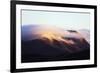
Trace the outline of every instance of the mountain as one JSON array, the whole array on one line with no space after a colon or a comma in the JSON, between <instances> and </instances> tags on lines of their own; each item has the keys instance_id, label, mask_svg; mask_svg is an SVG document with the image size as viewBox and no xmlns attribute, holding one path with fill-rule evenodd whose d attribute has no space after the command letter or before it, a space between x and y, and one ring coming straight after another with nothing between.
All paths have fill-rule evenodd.
<instances>
[{"instance_id":1,"label":"mountain","mask_svg":"<svg viewBox=\"0 0 100 73\"><path fill-rule=\"evenodd\" d=\"M32 26L28 25L26 26L22 26L21 37L21 54L22 60L20 61L25 62L38 62L51 61L55 61L72 60L83 60L90 59L90 51L89 32L88 30L64 30L52 27L44 27L46 28L36 25L37 26L30 25Z\"/></svg>"},{"instance_id":2,"label":"mountain","mask_svg":"<svg viewBox=\"0 0 100 73\"><path fill-rule=\"evenodd\" d=\"M83 39L82 41L77 39L71 38L73 39L69 38L67 38L72 40L76 43L74 44L68 44L62 41L60 41L54 40L53 44L51 44L47 42L49 40L47 39L38 39L27 41L22 41L22 62L34 62L49 61L53 61L68 60L76 60L89 59L90 55L89 57L90 52L89 49L90 48L88 43Z\"/></svg>"}]
</instances>

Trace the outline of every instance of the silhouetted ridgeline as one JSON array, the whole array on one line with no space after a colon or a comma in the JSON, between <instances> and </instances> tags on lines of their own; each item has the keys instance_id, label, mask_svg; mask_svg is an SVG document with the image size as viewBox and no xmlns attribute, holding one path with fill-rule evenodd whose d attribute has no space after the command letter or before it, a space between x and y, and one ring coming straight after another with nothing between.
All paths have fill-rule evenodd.
<instances>
[{"instance_id":1,"label":"silhouetted ridgeline","mask_svg":"<svg viewBox=\"0 0 100 73\"><path fill-rule=\"evenodd\" d=\"M42 27L33 25L29 26L28 25L26 26L22 26L21 35L21 56L22 62L38 62L51 61L55 61L72 60L83 60L90 59L90 46L89 42L90 38L90 34L88 33L91 33L87 30L78 30L80 31L72 30L67 30L65 31L61 30L61 32L64 32L64 35L62 36L61 37L59 33L59 35L55 35L56 31L54 34L48 33L46 31L45 35L46 33L48 34L44 36L46 37L42 37L40 36L45 34L43 33L44 34L39 34L39 32L37 36L37 31L41 31L42 30L38 30ZM59 30L61 29L56 29Z\"/></svg>"}]
</instances>

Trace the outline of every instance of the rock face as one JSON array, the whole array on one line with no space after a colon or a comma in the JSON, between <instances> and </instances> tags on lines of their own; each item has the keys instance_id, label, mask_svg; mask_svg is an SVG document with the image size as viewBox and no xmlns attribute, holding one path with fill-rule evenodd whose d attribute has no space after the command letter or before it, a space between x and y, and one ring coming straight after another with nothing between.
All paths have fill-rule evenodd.
<instances>
[{"instance_id":1,"label":"rock face","mask_svg":"<svg viewBox=\"0 0 100 73\"><path fill-rule=\"evenodd\" d=\"M43 33L43 36L38 35L41 37L36 38L37 36L32 34L31 33L31 38L30 35L29 37L27 33L29 32L26 33L27 35L26 36L28 36L27 38L30 38L28 39L24 40L22 36L21 47L21 53L22 57L21 55L22 59L21 57L22 60L20 61L25 62L36 62L51 61L56 61L71 60L81 60L90 59L90 45L88 41L87 43L87 41L82 35L82 34L74 30L67 30L66 33L66 35L62 36L55 35L55 32L54 34L49 33L50 36L49 37L47 32L44 34L46 34L45 37ZM25 37L25 33L27 31L22 31L23 34L24 32L24 37ZM35 36L35 40L34 37Z\"/></svg>"}]
</instances>

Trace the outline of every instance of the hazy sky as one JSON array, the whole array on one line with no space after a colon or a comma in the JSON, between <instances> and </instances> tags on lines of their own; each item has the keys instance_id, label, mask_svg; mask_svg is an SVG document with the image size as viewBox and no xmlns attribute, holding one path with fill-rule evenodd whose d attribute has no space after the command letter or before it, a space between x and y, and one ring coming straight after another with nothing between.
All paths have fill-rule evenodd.
<instances>
[{"instance_id":1,"label":"hazy sky","mask_svg":"<svg viewBox=\"0 0 100 73\"><path fill-rule=\"evenodd\" d=\"M34 25L41 25L54 26L65 29L65 30L70 29L78 30L79 29L89 29L90 25L90 14L88 13L80 13L76 12L78 13L74 12L59 12L45 11L36 11L22 10L22 25L31 25L29 24Z\"/></svg>"}]
</instances>

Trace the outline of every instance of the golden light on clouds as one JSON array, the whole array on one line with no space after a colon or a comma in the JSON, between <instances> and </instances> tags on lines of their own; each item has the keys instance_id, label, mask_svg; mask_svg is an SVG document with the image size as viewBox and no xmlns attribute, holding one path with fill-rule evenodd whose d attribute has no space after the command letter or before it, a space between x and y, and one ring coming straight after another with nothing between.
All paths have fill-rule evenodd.
<instances>
[{"instance_id":1,"label":"golden light on clouds","mask_svg":"<svg viewBox=\"0 0 100 73\"><path fill-rule=\"evenodd\" d=\"M58 41L61 45L62 43L69 44L74 44L76 43L72 40L68 39L67 38L71 37L69 38L76 38L80 40L80 42L83 38L82 35L78 34L80 33L74 32L69 32L65 30L60 29L56 27L48 26L41 26L41 28L40 26L36 32L35 32L38 36L40 39L45 40L46 40L46 42L50 43L48 44L53 44L55 40L56 41ZM65 38L66 36L66 39Z\"/></svg>"},{"instance_id":2,"label":"golden light on clouds","mask_svg":"<svg viewBox=\"0 0 100 73\"><path fill-rule=\"evenodd\" d=\"M73 44L75 43L71 40L64 39L62 35L61 36L58 32L46 31L42 31L40 37L43 39L44 38L48 39L51 44L55 41L54 40L61 42L61 41L66 44Z\"/></svg>"}]
</instances>

